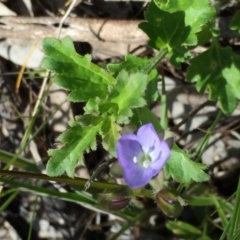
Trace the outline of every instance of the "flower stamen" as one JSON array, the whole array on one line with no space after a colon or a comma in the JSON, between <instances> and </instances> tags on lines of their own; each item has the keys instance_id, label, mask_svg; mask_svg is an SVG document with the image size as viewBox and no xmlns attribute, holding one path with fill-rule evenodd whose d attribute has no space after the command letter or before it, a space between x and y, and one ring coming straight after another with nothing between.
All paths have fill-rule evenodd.
<instances>
[{"instance_id":1,"label":"flower stamen","mask_svg":"<svg viewBox=\"0 0 240 240\"><path fill-rule=\"evenodd\" d=\"M137 163L137 157L135 155L133 158L133 162L136 163Z\"/></svg>"}]
</instances>

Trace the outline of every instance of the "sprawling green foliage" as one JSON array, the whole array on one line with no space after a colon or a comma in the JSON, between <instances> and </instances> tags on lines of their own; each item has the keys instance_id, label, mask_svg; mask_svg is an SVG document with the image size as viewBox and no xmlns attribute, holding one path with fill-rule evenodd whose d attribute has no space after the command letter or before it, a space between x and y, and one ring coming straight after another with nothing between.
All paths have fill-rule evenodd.
<instances>
[{"instance_id":1,"label":"sprawling green foliage","mask_svg":"<svg viewBox=\"0 0 240 240\"><path fill-rule=\"evenodd\" d=\"M232 113L235 109L237 105L240 98L240 56L234 54L230 47L222 48L214 41L209 49L198 56L190 60L190 66L187 73L187 81L192 82L196 82L196 88L200 93L204 93L208 91L210 100L218 101L223 112L227 114Z\"/></svg>"},{"instance_id":2,"label":"sprawling green foliage","mask_svg":"<svg viewBox=\"0 0 240 240\"><path fill-rule=\"evenodd\" d=\"M27 144L35 119L31 119L18 154L13 155L0 150L0 161L6 164L4 169L11 165L24 171L14 171L0 170L0 182L7 184L6 190L0 191L0 197L6 199L0 209L0 214L16 196L20 188L41 195L79 203L90 209L98 211L103 208L107 211L120 210L115 214L126 220L122 229L109 238L115 239L133 223L146 226L146 219L156 214L156 210L147 208L145 200L142 206L139 201L122 210L135 197L142 199L149 198L154 199L157 206L167 217L178 218L184 206L188 204L191 208L191 217L196 216L197 228L195 222L191 224L183 219L166 220L166 228L182 239L198 239L211 240L213 235L219 239L240 240L240 234L239 226L240 220L240 177L236 192L227 201L222 197L211 187L207 188L205 183L201 183L209 180L210 176L206 172L207 166L201 163L201 156L209 145L209 140L223 114L232 114L238 105L240 97L240 57L235 48L223 47L217 36L221 31L216 26L215 9L211 3L222 5L228 1L192 0L151 0L145 12L145 20L139 26L149 37L148 46L158 51L153 58L139 57L128 53L121 62L109 64L105 67L100 67L91 62L91 55L80 56L75 50L72 41L68 36L61 40L53 38L45 38L43 42L43 50L46 56L41 65L52 73L54 83L69 91L68 100L72 102L84 102L83 114L75 117L69 124L69 129L59 136L59 149L52 149L48 151L50 158L47 164L47 175L41 173L39 167L26 159L19 157ZM169 119L167 104L169 95L165 88L164 73L162 77L158 70L158 63L166 57L173 64L171 68L184 66L183 74L187 83L193 85L200 94L207 94L210 101L217 103L218 112L211 126L205 136L195 144L193 148L186 151L175 143L172 131L181 134L180 125L185 123L187 118L168 130ZM147 187L130 189L130 186L120 186L115 179L126 175L115 162L117 157L116 150L116 144L123 134L135 132L140 127L151 122L160 138L165 140L171 149L171 154L161 172L153 176ZM74 178L76 164L83 165L89 159L84 159L85 153L96 150L99 146L103 147L108 153L109 160L102 162L94 172L90 179ZM47 180L68 184L71 188L71 192L64 193L6 178L6 176ZM155 145L148 150L149 156L142 156L145 146L138 147L141 160L146 157L150 170L156 166L158 162L152 161L158 154L157 160L162 157L163 151L169 152L168 146L164 147L162 151L155 153L156 149ZM229 28L235 36L240 33L240 11L237 11L231 21ZM135 166L136 152L129 142L126 151L126 158ZM95 181L99 174L107 166L111 167L107 181ZM157 101L161 102L160 120L151 109ZM207 103L207 101L188 116L189 118ZM177 139L180 144L185 144L181 137ZM215 164L213 164L214 171L210 166L209 172L215 172ZM128 154L133 149L134 154L128 158ZM212 226L219 229L215 235ZM205 45L197 49L202 51L195 51L196 47ZM126 160L128 169L132 169ZM196 159L189 158L196 155ZM218 236L221 230L223 235ZM146 134L146 138L151 135ZM90 194L86 193L86 188Z\"/></svg>"},{"instance_id":3,"label":"sprawling green foliage","mask_svg":"<svg viewBox=\"0 0 240 240\"><path fill-rule=\"evenodd\" d=\"M55 72L54 81L57 84L71 91L68 97L69 101L76 102L86 102L85 111L85 115L76 117L76 122L71 123L70 128L67 132L63 133L59 138L65 145L60 149L49 150L50 159L47 166L47 171L49 175L54 176L62 175L65 171L69 176L73 177L74 169L77 163L83 164L83 153L96 146L96 135L102 136L103 147L110 152L112 156L116 156L115 149L116 143L120 136L120 132L121 128L119 124L128 123L133 116L133 109L141 108L147 104L145 96L150 104L152 99L157 99L157 71L153 68L149 74L143 70L150 65L148 59L143 59L130 55L126 56L126 61L120 64L112 64L108 66L111 73L103 69L92 63L89 55L81 56L76 53L72 42L68 36L61 41L53 38L46 38L43 42L43 48L46 56L41 63L44 67Z\"/></svg>"},{"instance_id":4,"label":"sprawling green foliage","mask_svg":"<svg viewBox=\"0 0 240 240\"><path fill-rule=\"evenodd\" d=\"M146 21L138 25L149 37L149 46L161 51L156 57L149 59L127 54L122 62L108 64L106 70L92 63L89 55L81 56L75 52L72 41L66 36L62 41L47 37L43 42L43 47L46 57L42 63L45 68L55 72L54 82L71 91L67 99L74 102L86 102L84 109L85 113L81 116L76 116L75 121L70 124L70 129L61 135L59 140L64 144L62 148L48 151L51 157L47 166L48 174L54 176L60 175L65 172L73 178L75 165L79 162L83 164L83 153L96 148L96 137L101 138L102 145L112 156L116 157L115 145L121 135L122 126L130 123L138 127L151 121L157 131L163 130L157 117L148 109L152 102L161 99L156 86L161 79L155 66L167 55L172 63L179 67L181 62L191 57L190 50L197 46L198 42L203 43L210 40L212 36L213 18L216 10L210 5L208 0L199 1L173 0L155 0L150 2L145 14ZM218 101L223 112L229 114L233 112L237 105L240 95L240 58L229 48L221 48L215 39L208 50L190 59L190 65L187 72L187 81L195 84L197 90L201 93L208 93L211 101ZM166 177L170 177L180 183L188 184L193 181L198 182L206 181L210 178L204 171L207 166L192 161L184 151L174 145L169 159L164 169ZM232 29L237 29L237 14L231 24Z\"/></svg>"},{"instance_id":5,"label":"sprawling green foliage","mask_svg":"<svg viewBox=\"0 0 240 240\"><path fill-rule=\"evenodd\" d=\"M213 16L215 12L213 6L212 8L207 0L200 1L196 0L174 0L170 1L158 0L153 0L149 5L145 15L147 22L143 22L138 26L150 37L149 45L154 48L159 49L166 47L168 50L170 61L175 65L180 67L179 63L185 59L190 56L188 49L188 46L192 46L197 45L197 34L202 30L202 26L206 24Z\"/></svg>"},{"instance_id":6,"label":"sprawling green foliage","mask_svg":"<svg viewBox=\"0 0 240 240\"><path fill-rule=\"evenodd\" d=\"M73 41L68 37L61 39L45 38L43 42L43 50L46 56L41 63L43 67L52 72L53 82L69 92L68 100L72 102L84 102L83 114L75 117L69 124L69 128L59 136L59 147L48 151L50 158L47 164L47 175L41 173L36 165L19 157L26 144L35 119L31 120L24 137L18 155L14 156L0 151L0 160L6 164L5 168L11 165L24 170L24 172L0 170L0 181L14 187L0 193L0 197L8 198L0 209L0 214L17 195L20 188L45 196L50 196L79 203L93 210L104 208L108 211L119 210L116 214L127 221L121 230L110 238L115 239L133 223L137 224L142 223L152 214L156 214L155 210L146 208L146 204L133 204L121 211L134 197L154 199L157 207L168 217L178 218L185 205L189 205L198 223L198 227L182 220L166 221L166 228L182 239L212 239L212 227L209 229L209 222L222 231L221 239L239 240L240 236L239 226L240 218L240 179L235 194L227 201L201 183L210 180L206 165L201 163L201 156L209 145L209 140L223 114L232 114L238 105L240 97L240 57L235 48L223 47L218 39L221 32L216 25L215 9L211 2L217 5L219 1L199 0L151 0L145 12L145 19L139 26L149 37L148 46L154 49L155 56L147 58L127 54L121 62L108 64L105 68L92 63L90 55L81 56L75 51ZM183 74L187 83L193 85L199 93L208 95L208 99L213 102L218 110L216 117L205 136L186 151L175 143L172 131L181 134L180 126L202 107L206 106L207 101L172 128L168 129L172 122L169 116L167 103L169 95L165 87L164 74L158 72L158 65L164 58L169 60L167 66L180 68L184 67ZM151 122L160 138L171 147L171 153L161 173L154 172L147 187L135 188L127 180L133 178L131 170L126 178L126 171L115 163L117 156L122 160L121 155L116 153L116 145L123 134L136 132L138 128ZM157 166L158 160L168 156L169 150L166 145L160 150L153 145L150 149L144 147L140 148L138 144L131 146L132 134L125 137L129 139L122 152L126 155L125 167L130 170L135 167L136 157L147 158L147 166L137 165L144 176L146 167L151 171ZM99 146L103 147L110 158L102 163L94 171L90 179L74 178L76 164L84 165L88 158L84 159L86 153L96 150ZM12 180L3 176L33 178L69 184L72 192L63 193ZM240 14L238 10L232 18L229 28L235 36L240 33ZM110 167L108 181L95 181L106 166ZM115 182L118 177L123 177L129 186L121 186ZM156 102L160 102L160 114L155 114L152 109ZM208 210L209 205L214 212L213 221ZM180 136L177 141L181 144L185 144ZM146 141L152 138L146 132ZM143 156L146 149L149 155ZM134 147L139 150L137 155ZM89 195L82 190L89 191ZM227 1L221 1L221 5ZM189 158L196 155L194 159Z\"/></svg>"}]
</instances>

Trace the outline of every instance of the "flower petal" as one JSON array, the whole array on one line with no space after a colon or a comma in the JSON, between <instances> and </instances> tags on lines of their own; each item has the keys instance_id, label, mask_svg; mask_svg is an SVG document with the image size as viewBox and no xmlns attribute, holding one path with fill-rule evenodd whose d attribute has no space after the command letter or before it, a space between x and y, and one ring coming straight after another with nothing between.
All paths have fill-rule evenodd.
<instances>
[{"instance_id":1,"label":"flower petal","mask_svg":"<svg viewBox=\"0 0 240 240\"><path fill-rule=\"evenodd\" d=\"M136 164L134 167L130 168L125 168L124 171L124 179L127 185L132 188L137 188L145 186L151 180L154 175L153 174L153 170L150 168L143 168L140 164Z\"/></svg>"},{"instance_id":2,"label":"flower petal","mask_svg":"<svg viewBox=\"0 0 240 240\"><path fill-rule=\"evenodd\" d=\"M135 166L133 165L139 164L133 161L134 157L138 157L141 153L142 155L142 148L138 140L136 135L132 134L127 134L123 136L118 140L116 148L118 160L119 164L124 168L131 168Z\"/></svg>"},{"instance_id":3,"label":"flower petal","mask_svg":"<svg viewBox=\"0 0 240 240\"><path fill-rule=\"evenodd\" d=\"M137 136L138 140L142 146L146 149L151 149L153 146L155 149L159 147L161 141L158 136L152 124L153 123L149 123L149 124L144 125L138 129Z\"/></svg>"},{"instance_id":4,"label":"flower petal","mask_svg":"<svg viewBox=\"0 0 240 240\"><path fill-rule=\"evenodd\" d=\"M160 146L160 151L161 151L158 157L151 163L150 168L154 171L154 175L155 175L159 172L160 172L170 156L170 154L171 152L169 147L167 143L165 142L167 141L162 140Z\"/></svg>"}]
</instances>

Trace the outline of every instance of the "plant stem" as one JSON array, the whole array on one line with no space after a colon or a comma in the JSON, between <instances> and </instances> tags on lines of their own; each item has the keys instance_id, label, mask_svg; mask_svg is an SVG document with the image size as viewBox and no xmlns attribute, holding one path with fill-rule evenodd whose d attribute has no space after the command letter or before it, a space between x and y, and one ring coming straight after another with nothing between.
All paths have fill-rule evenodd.
<instances>
[{"instance_id":1,"label":"plant stem","mask_svg":"<svg viewBox=\"0 0 240 240\"><path fill-rule=\"evenodd\" d=\"M210 129L209 130L209 131L205 136L203 140L198 144L197 148L197 152L196 156L197 156L196 162L199 162L202 155L206 148L211 136L212 135L214 130L222 115L222 111L220 109Z\"/></svg>"},{"instance_id":2,"label":"plant stem","mask_svg":"<svg viewBox=\"0 0 240 240\"><path fill-rule=\"evenodd\" d=\"M44 174L40 174L25 172L14 171L0 170L0 176L25 177L24 178L40 179L45 180L52 181L69 184L76 185L84 187L87 181L87 179L79 178L74 178L74 179L66 177L50 177ZM91 183L91 187L99 189L104 189L102 190L109 189L117 188L121 185L118 184L108 183L96 181L95 181ZM151 190L143 189L144 188L141 188L137 189L132 189L135 197L153 198L153 194ZM1 182L1 177L0 180Z\"/></svg>"},{"instance_id":3,"label":"plant stem","mask_svg":"<svg viewBox=\"0 0 240 240\"><path fill-rule=\"evenodd\" d=\"M91 184L94 180L95 179L97 178L103 169L107 168L110 164L115 162L117 160L113 158L111 159L110 160L103 163L98 166L96 170L95 170L90 178L89 178L84 187L84 191L88 191L87 190L91 185Z\"/></svg>"},{"instance_id":4,"label":"plant stem","mask_svg":"<svg viewBox=\"0 0 240 240\"><path fill-rule=\"evenodd\" d=\"M233 239L234 235L239 228L240 222L240 178L239 178L237 191L236 192L236 197L235 201L234 208L232 216L230 220L230 224L229 229L227 234L228 236L228 240Z\"/></svg>"},{"instance_id":5,"label":"plant stem","mask_svg":"<svg viewBox=\"0 0 240 240\"><path fill-rule=\"evenodd\" d=\"M147 74L149 74L157 65L166 55L168 51L166 48L162 48L164 49L161 49L157 55L153 58L150 60L149 61L147 65L145 67L144 72Z\"/></svg>"},{"instance_id":6,"label":"plant stem","mask_svg":"<svg viewBox=\"0 0 240 240\"><path fill-rule=\"evenodd\" d=\"M160 123L163 129L167 129L168 125L167 107L167 99L165 85L165 80L163 75L162 80L162 85L161 102L161 114Z\"/></svg>"}]
</instances>

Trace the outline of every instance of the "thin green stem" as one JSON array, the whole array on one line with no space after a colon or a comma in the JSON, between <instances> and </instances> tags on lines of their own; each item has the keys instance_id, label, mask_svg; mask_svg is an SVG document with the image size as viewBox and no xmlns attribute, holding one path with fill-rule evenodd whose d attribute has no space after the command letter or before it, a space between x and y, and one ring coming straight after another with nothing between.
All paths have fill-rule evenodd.
<instances>
[{"instance_id":1,"label":"thin green stem","mask_svg":"<svg viewBox=\"0 0 240 240\"><path fill-rule=\"evenodd\" d=\"M29 228L28 235L28 239L26 240L31 240L33 225L34 220L36 213L36 209L37 201L39 197L37 196L35 200L34 207L32 214Z\"/></svg>"},{"instance_id":2,"label":"thin green stem","mask_svg":"<svg viewBox=\"0 0 240 240\"><path fill-rule=\"evenodd\" d=\"M31 173L15 171L0 170L0 176L22 177L26 178L39 179L45 180L52 181L69 184L76 185L84 187L87 181L87 179L79 178L74 178L74 179L66 177L50 177L44 174ZM93 181L95 182L92 182L91 187L99 189L111 189L119 187L121 185L110 183L106 183L97 181ZM136 197L153 198L153 194L151 190L148 190L140 188L138 189L133 189L134 196Z\"/></svg>"},{"instance_id":3,"label":"thin green stem","mask_svg":"<svg viewBox=\"0 0 240 240\"><path fill-rule=\"evenodd\" d=\"M26 130L22 139L19 149L14 157L8 162L4 168L4 170L8 169L16 160L21 154L24 150L27 144L29 136L30 136L32 128L34 124L36 119L37 119L39 110L40 110L41 104L46 94L46 91L45 94L41 94L42 97L39 99L38 100L37 105L35 105L35 109L34 110L33 115L30 120ZM45 84L47 82L48 76L46 76L44 80ZM44 91L44 89L41 90Z\"/></svg>"},{"instance_id":4,"label":"thin green stem","mask_svg":"<svg viewBox=\"0 0 240 240\"><path fill-rule=\"evenodd\" d=\"M213 199L215 199L215 203L216 209L220 218L222 222L223 228L225 228L227 226L228 222L228 220L225 213L224 212L221 203L220 205L220 201L216 198Z\"/></svg>"},{"instance_id":5,"label":"thin green stem","mask_svg":"<svg viewBox=\"0 0 240 240\"><path fill-rule=\"evenodd\" d=\"M6 209L9 204L13 201L18 194L20 192L17 190L15 190L8 198L5 202L1 204L0 209L0 213L2 213L2 211Z\"/></svg>"},{"instance_id":6,"label":"thin green stem","mask_svg":"<svg viewBox=\"0 0 240 240\"><path fill-rule=\"evenodd\" d=\"M165 80L163 75L162 80L162 86L161 103L161 114L160 123L163 129L167 129L168 125L167 107L167 99L165 85Z\"/></svg>"},{"instance_id":7,"label":"thin green stem","mask_svg":"<svg viewBox=\"0 0 240 240\"><path fill-rule=\"evenodd\" d=\"M197 148L196 158L195 162L200 162L201 157L206 148L211 136L212 135L214 130L222 115L222 111L220 109L212 125L209 130L209 131L198 145ZM178 192L181 192L185 185L186 184L180 183L178 187ZM194 158L193 156L192 158Z\"/></svg>"},{"instance_id":8,"label":"thin green stem","mask_svg":"<svg viewBox=\"0 0 240 240\"><path fill-rule=\"evenodd\" d=\"M89 196L87 196L82 193L81 192L78 194L72 192L68 192L64 193L46 188L41 187L32 185L27 183L16 181L6 178L0 178L0 182L2 182L6 184L13 186L12 187L21 189L21 191L24 191L31 192L37 195L42 196L55 197L59 199L74 202L81 202L82 204L86 203L87 204L93 205L96 204L96 200L92 198L90 200Z\"/></svg>"},{"instance_id":9,"label":"thin green stem","mask_svg":"<svg viewBox=\"0 0 240 240\"><path fill-rule=\"evenodd\" d=\"M144 72L147 74L149 74L158 64L166 55L168 51L166 48L162 48L164 49L161 49L157 55L149 61L147 65L145 67Z\"/></svg>"},{"instance_id":10,"label":"thin green stem","mask_svg":"<svg viewBox=\"0 0 240 240\"><path fill-rule=\"evenodd\" d=\"M7 189L9 190L5 190L0 193L0 198L4 198L3 197L16 191L15 189Z\"/></svg>"},{"instance_id":11,"label":"thin green stem","mask_svg":"<svg viewBox=\"0 0 240 240\"><path fill-rule=\"evenodd\" d=\"M216 126L218 123L222 115L222 111L220 109L210 129L209 130L209 131L205 136L203 140L198 144L197 148L197 152L196 156L197 156L196 162L199 162L203 153L205 150L212 134L213 134L213 132L216 127Z\"/></svg>"},{"instance_id":12,"label":"thin green stem","mask_svg":"<svg viewBox=\"0 0 240 240\"><path fill-rule=\"evenodd\" d=\"M20 168L26 170L26 171L39 172L39 170L37 166L32 162L28 159L21 156L17 156L12 164L14 166L18 168ZM17 155L1 150L0 151L0 158L1 162L2 162L7 164L10 160L14 158Z\"/></svg>"},{"instance_id":13,"label":"thin green stem","mask_svg":"<svg viewBox=\"0 0 240 240\"><path fill-rule=\"evenodd\" d=\"M232 239L233 238L235 233L239 227L240 225L240 179L239 177L238 187L236 192L236 196L234 208L232 217L231 217L229 229L228 234L228 239Z\"/></svg>"},{"instance_id":14,"label":"thin green stem","mask_svg":"<svg viewBox=\"0 0 240 240\"><path fill-rule=\"evenodd\" d=\"M222 240L227 239L225 238L229 230L230 225L230 221L228 221L228 223L223 232L220 238L218 239L220 240ZM229 237L229 239L230 239L230 238Z\"/></svg>"},{"instance_id":15,"label":"thin green stem","mask_svg":"<svg viewBox=\"0 0 240 240\"><path fill-rule=\"evenodd\" d=\"M92 175L88 180L85 185L84 190L87 191L87 190L91 185L91 184L94 180L95 179L97 178L102 171L103 169L107 168L110 164L115 162L117 160L113 158L111 159L110 160L103 163L99 165L95 171L94 171Z\"/></svg>"}]
</instances>

